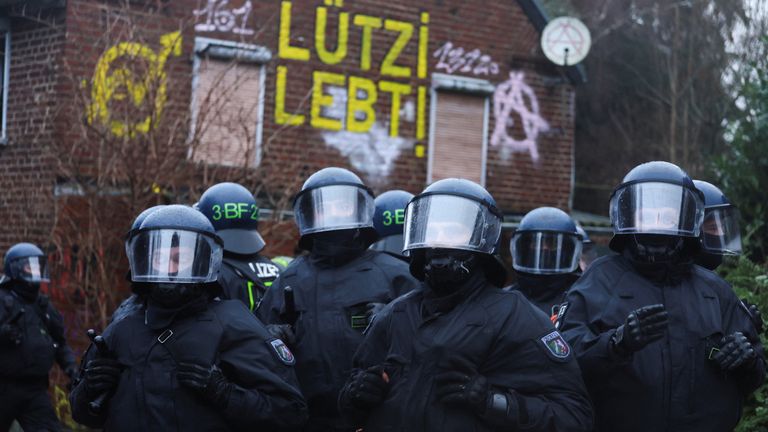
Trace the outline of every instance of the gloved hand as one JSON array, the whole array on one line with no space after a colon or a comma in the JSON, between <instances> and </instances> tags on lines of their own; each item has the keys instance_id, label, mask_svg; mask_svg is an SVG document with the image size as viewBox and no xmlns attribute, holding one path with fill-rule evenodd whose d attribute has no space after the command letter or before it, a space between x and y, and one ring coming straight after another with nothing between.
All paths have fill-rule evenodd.
<instances>
[{"instance_id":1,"label":"gloved hand","mask_svg":"<svg viewBox=\"0 0 768 432\"><path fill-rule=\"evenodd\" d=\"M366 314L367 323L370 324L373 319L386 305L386 303L371 302L367 304L366 309L365 316Z\"/></svg>"},{"instance_id":2,"label":"gloved hand","mask_svg":"<svg viewBox=\"0 0 768 432\"><path fill-rule=\"evenodd\" d=\"M0 340L11 343L11 344L18 345L22 342L23 338L23 332L17 326L12 324L7 323L0 326Z\"/></svg>"},{"instance_id":3,"label":"gloved hand","mask_svg":"<svg viewBox=\"0 0 768 432\"><path fill-rule=\"evenodd\" d=\"M340 404L342 408L350 406L359 409L369 409L381 404L384 400L389 390L389 384L385 377L382 366L374 366L364 370L360 370L354 373L343 388L341 393Z\"/></svg>"},{"instance_id":4,"label":"gloved hand","mask_svg":"<svg viewBox=\"0 0 768 432\"><path fill-rule=\"evenodd\" d=\"M764 329L764 324L761 313L759 309L756 304L749 303L744 299L742 299L741 302L746 308L753 323L758 333L762 333Z\"/></svg>"},{"instance_id":5,"label":"gloved hand","mask_svg":"<svg viewBox=\"0 0 768 432\"><path fill-rule=\"evenodd\" d=\"M84 375L86 394L92 399L97 397L104 393L112 391L117 387L122 369L122 365L114 358L102 356L97 356L86 364L84 371Z\"/></svg>"},{"instance_id":6,"label":"gloved hand","mask_svg":"<svg viewBox=\"0 0 768 432\"><path fill-rule=\"evenodd\" d=\"M438 365L439 370L436 376L436 390L437 398L446 405L460 407L468 407L478 414L482 414L486 409L489 398L491 394L491 389L485 377L479 374L476 369L469 361L462 357L453 355L449 357Z\"/></svg>"},{"instance_id":7,"label":"gloved hand","mask_svg":"<svg viewBox=\"0 0 768 432\"><path fill-rule=\"evenodd\" d=\"M233 384L229 382L218 367L214 365L208 367L192 363L188 363L180 362L177 367L177 380L182 384L216 406L222 408L226 407Z\"/></svg>"},{"instance_id":8,"label":"gloved hand","mask_svg":"<svg viewBox=\"0 0 768 432\"><path fill-rule=\"evenodd\" d=\"M744 365L751 364L756 358L756 354L751 344L746 337L740 332L736 332L723 338L721 342L719 351L714 354L712 358L723 371L731 371Z\"/></svg>"},{"instance_id":9,"label":"gloved hand","mask_svg":"<svg viewBox=\"0 0 768 432\"><path fill-rule=\"evenodd\" d=\"M286 344L290 347L294 345L296 341L296 337L294 332L292 328L289 324L270 324L266 326L266 327L271 336L275 338L280 339Z\"/></svg>"},{"instance_id":10,"label":"gloved hand","mask_svg":"<svg viewBox=\"0 0 768 432\"><path fill-rule=\"evenodd\" d=\"M642 307L631 312L628 316L624 324L618 327L612 338L612 342L615 348L622 354L629 354L638 351L653 342L662 338L668 324L668 315L663 304L656 304Z\"/></svg>"},{"instance_id":11,"label":"gloved hand","mask_svg":"<svg viewBox=\"0 0 768 432\"><path fill-rule=\"evenodd\" d=\"M77 377L78 373L78 368L73 364L65 367L64 370L65 375L69 378L70 382L74 381Z\"/></svg>"}]
</instances>

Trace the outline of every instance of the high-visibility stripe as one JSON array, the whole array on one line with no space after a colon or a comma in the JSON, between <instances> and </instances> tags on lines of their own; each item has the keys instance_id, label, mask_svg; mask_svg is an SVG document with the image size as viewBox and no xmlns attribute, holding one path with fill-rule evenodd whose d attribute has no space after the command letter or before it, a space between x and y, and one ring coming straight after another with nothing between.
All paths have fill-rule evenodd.
<instances>
[{"instance_id":1,"label":"high-visibility stripe","mask_svg":"<svg viewBox=\"0 0 768 432\"><path fill-rule=\"evenodd\" d=\"M250 307L250 311L254 311L255 304L253 294L253 283L252 281L248 281L247 285L248 287L248 291Z\"/></svg>"}]
</instances>

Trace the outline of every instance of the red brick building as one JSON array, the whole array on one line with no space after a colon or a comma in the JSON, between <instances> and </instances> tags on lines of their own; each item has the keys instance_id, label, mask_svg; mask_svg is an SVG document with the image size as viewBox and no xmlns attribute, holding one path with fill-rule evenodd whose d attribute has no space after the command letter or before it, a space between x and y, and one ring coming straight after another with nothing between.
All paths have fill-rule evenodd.
<instances>
[{"instance_id":1,"label":"red brick building","mask_svg":"<svg viewBox=\"0 0 768 432\"><path fill-rule=\"evenodd\" d=\"M573 184L574 86L585 79L580 68L559 68L545 59L539 46L540 33L547 20L536 0L478 2L443 0L433 2L350 0L173 0L44 0L18 1L0 0L3 59L3 118L0 154L0 251L21 239L54 246L59 253L77 243L88 243L99 253L119 253L120 236L139 209L154 202L193 202L208 185L225 180L240 181L254 189L264 209L290 209L289 198L311 172L329 165L349 167L378 192L398 188L417 193L433 180L457 175L485 184L506 214L519 215L544 204L570 210ZM59 234L75 230L110 238L79 237L77 242ZM273 243L272 253L290 253L288 242ZM287 221L264 236L291 226Z\"/></svg>"}]
</instances>

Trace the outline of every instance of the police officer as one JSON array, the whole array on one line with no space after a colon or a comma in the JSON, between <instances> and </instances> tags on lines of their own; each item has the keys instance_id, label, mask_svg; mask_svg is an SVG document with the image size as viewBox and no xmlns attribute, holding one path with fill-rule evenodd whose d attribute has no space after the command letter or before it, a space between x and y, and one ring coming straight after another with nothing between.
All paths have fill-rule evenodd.
<instances>
[{"instance_id":1,"label":"police officer","mask_svg":"<svg viewBox=\"0 0 768 432\"><path fill-rule=\"evenodd\" d=\"M581 255L579 259L579 269L582 274L597 257L597 252L594 243L584 229L577 221L576 226L578 234L581 235L582 240L582 244Z\"/></svg>"},{"instance_id":2,"label":"police officer","mask_svg":"<svg viewBox=\"0 0 768 432\"><path fill-rule=\"evenodd\" d=\"M214 185L205 191L197 204L199 209L211 222L224 243L224 255L219 282L222 287L224 298L242 300L253 313L257 307L267 288L270 287L279 274L279 267L267 258L258 253L265 248L265 242L258 231L259 209L253 196L246 188L239 184L226 182Z\"/></svg>"},{"instance_id":3,"label":"police officer","mask_svg":"<svg viewBox=\"0 0 768 432\"><path fill-rule=\"evenodd\" d=\"M695 187L704 194L704 218L701 230L701 249L695 258L696 264L713 271L719 267L723 260L723 256L739 256L742 252L742 248L739 221L740 217L737 207L731 203L721 190L712 184L701 180L693 180ZM763 332L764 326L761 313L757 305L750 303L745 298L740 301L748 311L759 333Z\"/></svg>"},{"instance_id":4,"label":"police officer","mask_svg":"<svg viewBox=\"0 0 768 432\"><path fill-rule=\"evenodd\" d=\"M134 313L112 323L106 329L100 344L92 344L83 359L81 379L71 392L72 415L75 420L88 426L117 431L155 430L270 430L299 427L306 418L306 405L298 389L293 370L294 357L283 342L270 336L266 329L239 301L214 299L220 286L215 283L221 263L222 243L211 224L202 214L187 206L170 205L150 213L128 241L128 257L133 281L150 285L146 303L140 313Z\"/></svg>"},{"instance_id":5,"label":"police officer","mask_svg":"<svg viewBox=\"0 0 768 432\"><path fill-rule=\"evenodd\" d=\"M382 251L407 262L408 258L403 255L403 229L405 218L405 207L414 195L408 192L401 190L392 190L383 193L374 199L374 203L375 209L373 219L374 226L380 239L371 246L371 249Z\"/></svg>"},{"instance_id":6,"label":"police officer","mask_svg":"<svg viewBox=\"0 0 768 432\"><path fill-rule=\"evenodd\" d=\"M127 299L123 300L116 310L113 313L110 322L122 319L131 314L141 310L149 291L149 286L143 282L132 282L130 269L126 276L130 282L132 294ZM139 228L146 217L157 209L164 207L164 205L157 205L144 210L137 216L127 234L125 242L126 254L129 250L129 245L128 241Z\"/></svg>"},{"instance_id":7,"label":"police officer","mask_svg":"<svg viewBox=\"0 0 768 432\"><path fill-rule=\"evenodd\" d=\"M258 311L258 316L278 335L288 341L297 358L296 370L301 387L309 406L310 418L306 431L321 431L352 430L339 416L336 405L338 394L350 371L352 356L372 315L386 303L415 287L416 283L409 273L407 264L389 255L367 249L376 239L372 218L374 209L372 193L356 175L345 169L332 167L320 170L308 178L294 201L294 212L301 237L298 245L311 253L296 258L268 291Z\"/></svg>"},{"instance_id":8,"label":"police officer","mask_svg":"<svg viewBox=\"0 0 768 432\"><path fill-rule=\"evenodd\" d=\"M520 291L527 299L546 314L554 322L559 310L565 291L580 277L577 272L582 249L582 236L578 234L577 226L568 214L559 209L551 207L540 207L529 212L522 219L510 242L513 266L517 275L516 283L506 289Z\"/></svg>"},{"instance_id":9,"label":"police officer","mask_svg":"<svg viewBox=\"0 0 768 432\"><path fill-rule=\"evenodd\" d=\"M4 259L4 275L0 283L0 430L8 430L15 419L25 431L59 431L61 427L47 393L49 371L55 361L71 380L77 372L74 356L64 338L64 326L62 317L49 301L48 297L39 293L40 282L49 282L46 255L35 245L28 243L20 243L11 247L6 253Z\"/></svg>"},{"instance_id":10,"label":"police officer","mask_svg":"<svg viewBox=\"0 0 768 432\"><path fill-rule=\"evenodd\" d=\"M546 431L590 431L592 425L590 403L575 359L569 347L547 318L518 292L506 292L499 289L505 280L505 270L495 254L501 230L502 216L490 194L480 186L467 180L445 178L429 186L408 204L405 228L405 247L411 254L410 271L423 282L420 288L395 300L376 316L354 358L355 370L349 378L339 398L340 409L367 432L398 431L450 432L506 430Z\"/></svg>"},{"instance_id":11,"label":"police officer","mask_svg":"<svg viewBox=\"0 0 768 432\"><path fill-rule=\"evenodd\" d=\"M560 318L563 334L576 352L595 406L597 431L731 431L738 423L744 398L761 385L765 377L763 350L752 323L728 284L716 275L692 264L699 245L699 233L704 212L703 197L686 173L674 164L656 161L637 166L626 175L611 197L610 214L614 232L610 247L619 254L598 258L566 295L567 310Z\"/></svg>"}]
</instances>

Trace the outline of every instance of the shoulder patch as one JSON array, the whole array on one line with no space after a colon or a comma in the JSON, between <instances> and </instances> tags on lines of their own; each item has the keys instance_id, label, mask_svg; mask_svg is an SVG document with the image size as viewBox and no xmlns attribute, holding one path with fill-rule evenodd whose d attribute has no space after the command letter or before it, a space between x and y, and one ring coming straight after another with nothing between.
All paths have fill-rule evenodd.
<instances>
[{"instance_id":1,"label":"shoulder patch","mask_svg":"<svg viewBox=\"0 0 768 432\"><path fill-rule=\"evenodd\" d=\"M286 365L291 366L295 364L295 357L284 342L280 339L271 339L268 343L277 356L280 361Z\"/></svg>"},{"instance_id":2,"label":"shoulder patch","mask_svg":"<svg viewBox=\"0 0 768 432\"><path fill-rule=\"evenodd\" d=\"M554 331L540 338L541 342L549 353L557 359L564 359L568 358L571 352L571 348L570 347L562 336L558 331Z\"/></svg>"},{"instance_id":3,"label":"shoulder patch","mask_svg":"<svg viewBox=\"0 0 768 432\"><path fill-rule=\"evenodd\" d=\"M554 317L553 323L556 329L560 330L559 329L561 326L566 313L569 307L569 302L563 302L563 303L559 305L559 309Z\"/></svg>"}]
</instances>

